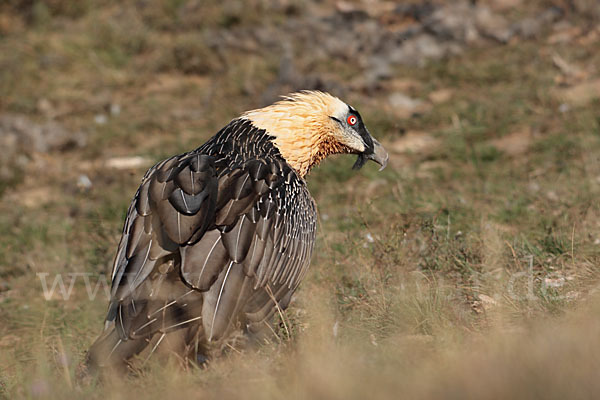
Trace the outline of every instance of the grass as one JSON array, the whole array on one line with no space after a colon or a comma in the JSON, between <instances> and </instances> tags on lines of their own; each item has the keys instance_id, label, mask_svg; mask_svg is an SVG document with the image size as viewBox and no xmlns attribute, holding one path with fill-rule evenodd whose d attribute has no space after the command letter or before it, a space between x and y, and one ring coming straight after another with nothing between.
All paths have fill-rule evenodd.
<instances>
[{"instance_id":1,"label":"grass","mask_svg":"<svg viewBox=\"0 0 600 400\"><path fill-rule=\"evenodd\" d=\"M241 355L233 351L200 370L151 363L141 376L104 384L77 381L78 366L101 327L107 303L101 295L89 302L84 278L75 278L71 299L44 299L39 273L48 273L49 285L56 274L86 273L93 285L109 273L127 206L146 167L125 171L106 169L104 161L114 156L141 155L153 161L196 147L239 112L261 105L260 95L279 74L278 51L271 49L221 49L221 57L198 57L215 51L208 40L220 29L248 29L262 17L232 3L220 8L216 2L205 5L206 19L198 30L193 14L181 15L182 1L165 1L137 9L87 1L75 7L64 1L36 2L28 15L25 2L15 0L0 8L1 14L20 19L0 39L0 113L21 113L38 122L53 117L69 129L85 132L88 146L59 153L35 154L17 179L0 185L0 398L108 398L184 396L215 398L343 398L388 397L424 398L589 397L597 392L598 324L598 251L600 152L598 99L560 113L553 52L585 69L598 63L598 44L549 44L545 38L470 49L459 57L432 62L421 68L397 67L392 78L412 81L410 96L426 100L434 90L449 89L453 96L419 115L399 121L386 107L387 89L369 94L349 90L345 99L359 108L371 132L391 150L390 166L380 173L373 164L352 172L352 157L332 157L309 175L309 187L319 206L319 233L311 269L289 310L274 324L278 335ZM315 71L330 78L337 69L341 85L362 72L351 63L306 56L295 65L303 74ZM425 132L431 139L425 147L399 151L411 131ZM307 12L292 7L268 11L267 19L277 25L289 15ZM93 184L87 191L76 186L79 175L87 175ZM109 114L110 104L120 105L120 115ZM50 102L50 112L40 108L40 97ZM93 122L98 113L107 116L105 125Z\"/></svg>"}]
</instances>

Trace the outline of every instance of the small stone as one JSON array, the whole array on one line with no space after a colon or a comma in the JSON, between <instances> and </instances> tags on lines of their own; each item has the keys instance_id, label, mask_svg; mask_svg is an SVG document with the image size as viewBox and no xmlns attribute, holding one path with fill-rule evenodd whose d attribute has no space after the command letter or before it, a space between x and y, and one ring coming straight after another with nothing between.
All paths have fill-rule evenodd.
<instances>
[{"instance_id":1,"label":"small stone","mask_svg":"<svg viewBox=\"0 0 600 400\"><path fill-rule=\"evenodd\" d=\"M440 39L451 40L457 41L464 44L468 44L476 41L480 38L474 23L474 11L477 9L466 2L460 2L440 7L431 14L424 22L428 30L432 32Z\"/></svg>"},{"instance_id":2,"label":"small stone","mask_svg":"<svg viewBox=\"0 0 600 400\"><path fill-rule=\"evenodd\" d=\"M377 347L378 345L376 338L374 334L371 334L370 337L370 341L373 346Z\"/></svg>"},{"instance_id":3,"label":"small stone","mask_svg":"<svg viewBox=\"0 0 600 400\"><path fill-rule=\"evenodd\" d=\"M544 279L544 285L549 288L559 288L565 285L565 279L561 277L548 277Z\"/></svg>"},{"instance_id":4,"label":"small stone","mask_svg":"<svg viewBox=\"0 0 600 400\"><path fill-rule=\"evenodd\" d=\"M121 107L120 105L115 103L111 103L110 105L110 109L109 110L111 115L116 116L118 116L121 112Z\"/></svg>"},{"instance_id":5,"label":"small stone","mask_svg":"<svg viewBox=\"0 0 600 400\"><path fill-rule=\"evenodd\" d=\"M337 337L338 335L339 325L339 321L335 321L335 322L332 329L332 333L334 337Z\"/></svg>"},{"instance_id":6,"label":"small stone","mask_svg":"<svg viewBox=\"0 0 600 400\"><path fill-rule=\"evenodd\" d=\"M406 109L413 110L419 107L423 102L420 100L412 98L400 92L396 92L391 94L388 98L389 103L394 107Z\"/></svg>"},{"instance_id":7,"label":"small stone","mask_svg":"<svg viewBox=\"0 0 600 400\"><path fill-rule=\"evenodd\" d=\"M415 99L400 92L394 92L388 96L388 102L391 107L393 112L399 117L405 118L417 114L423 113L429 111L431 105L426 103L419 99Z\"/></svg>"},{"instance_id":8,"label":"small stone","mask_svg":"<svg viewBox=\"0 0 600 400\"><path fill-rule=\"evenodd\" d=\"M132 157L117 157L109 159L105 162L106 167L111 168L122 170L123 169L133 169L148 166L151 162L148 158L137 156Z\"/></svg>"},{"instance_id":9,"label":"small stone","mask_svg":"<svg viewBox=\"0 0 600 400\"><path fill-rule=\"evenodd\" d=\"M478 294L478 297L481 302L481 306L482 306L484 310L488 310L498 305L498 302L493 298L487 295L483 294Z\"/></svg>"},{"instance_id":10,"label":"small stone","mask_svg":"<svg viewBox=\"0 0 600 400\"><path fill-rule=\"evenodd\" d=\"M429 99L432 103L437 104L444 103L448 101L452 98L453 94L453 90L449 89L439 89L429 94Z\"/></svg>"},{"instance_id":11,"label":"small stone","mask_svg":"<svg viewBox=\"0 0 600 400\"><path fill-rule=\"evenodd\" d=\"M99 125L103 125L107 123L108 119L106 115L102 114L98 114L94 116L94 122Z\"/></svg>"},{"instance_id":12,"label":"small stone","mask_svg":"<svg viewBox=\"0 0 600 400\"><path fill-rule=\"evenodd\" d=\"M546 197L550 200L553 201L557 201L559 200L559 196L557 195L555 191L549 191L546 193Z\"/></svg>"},{"instance_id":13,"label":"small stone","mask_svg":"<svg viewBox=\"0 0 600 400\"><path fill-rule=\"evenodd\" d=\"M565 298L568 300L574 300L578 299L581 295L581 293L576 291L570 291L565 294Z\"/></svg>"},{"instance_id":14,"label":"small stone","mask_svg":"<svg viewBox=\"0 0 600 400\"><path fill-rule=\"evenodd\" d=\"M476 8L475 17L475 23L478 30L483 36L491 38L503 43L508 42L512 36L512 31L509 27L507 21L499 14L492 13L490 9L484 6L480 6Z\"/></svg>"},{"instance_id":15,"label":"small stone","mask_svg":"<svg viewBox=\"0 0 600 400\"><path fill-rule=\"evenodd\" d=\"M595 80L583 82L574 86L564 89L557 89L553 92L555 97L572 106L586 106L594 100L600 98L600 79L595 79Z\"/></svg>"},{"instance_id":16,"label":"small stone","mask_svg":"<svg viewBox=\"0 0 600 400\"><path fill-rule=\"evenodd\" d=\"M493 10L498 11L504 11L512 9L516 7L522 6L523 0L485 0L485 3L489 5Z\"/></svg>"},{"instance_id":17,"label":"small stone","mask_svg":"<svg viewBox=\"0 0 600 400\"><path fill-rule=\"evenodd\" d=\"M539 36L543 29L549 26L564 14L563 10L557 7L551 7L535 17L526 18L513 25L511 32L512 35L518 35L523 38L530 39Z\"/></svg>"},{"instance_id":18,"label":"small stone","mask_svg":"<svg viewBox=\"0 0 600 400\"><path fill-rule=\"evenodd\" d=\"M88 176L84 174L80 175L79 175L77 182L77 185L79 189L83 190L87 190L91 189L92 185L92 183Z\"/></svg>"},{"instance_id":19,"label":"small stone","mask_svg":"<svg viewBox=\"0 0 600 400\"><path fill-rule=\"evenodd\" d=\"M419 131L409 131L393 142L389 148L396 153L417 153L429 149L435 148L438 144L438 140L427 133Z\"/></svg>"},{"instance_id":20,"label":"small stone","mask_svg":"<svg viewBox=\"0 0 600 400\"><path fill-rule=\"evenodd\" d=\"M530 127L526 127L492 141L493 146L505 153L512 156L517 156L527 152L532 142L532 136Z\"/></svg>"},{"instance_id":21,"label":"small stone","mask_svg":"<svg viewBox=\"0 0 600 400\"><path fill-rule=\"evenodd\" d=\"M49 100L45 98L40 98L37 103L37 107L38 111L39 111L45 115L50 115L52 112L53 108Z\"/></svg>"},{"instance_id":22,"label":"small stone","mask_svg":"<svg viewBox=\"0 0 600 400\"><path fill-rule=\"evenodd\" d=\"M534 193L538 192L540 189L540 185L536 182L530 182L527 186L528 190Z\"/></svg>"}]
</instances>

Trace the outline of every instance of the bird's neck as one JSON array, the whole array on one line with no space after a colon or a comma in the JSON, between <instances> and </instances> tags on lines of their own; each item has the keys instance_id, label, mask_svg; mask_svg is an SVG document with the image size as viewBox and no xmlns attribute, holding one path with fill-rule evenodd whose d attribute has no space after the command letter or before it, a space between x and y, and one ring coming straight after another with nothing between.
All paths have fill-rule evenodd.
<instances>
[{"instance_id":1,"label":"bird's neck","mask_svg":"<svg viewBox=\"0 0 600 400\"><path fill-rule=\"evenodd\" d=\"M328 135L332 128L329 121L302 119L280 115L256 114L250 120L255 127L265 130L267 134L273 137L273 143L287 163L303 178L312 168L320 163L323 159L332 154L345 152L344 148Z\"/></svg>"},{"instance_id":2,"label":"bird's neck","mask_svg":"<svg viewBox=\"0 0 600 400\"><path fill-rule=\"evenodd\" d=\"M325 135L321 135L317 132L312 134L308 133L305 137L297 134L292 136L284 135L275 136L274 143L280 152L282 156L297 172L300 176L305 177L313 167L317 165L328 156L333 154L346 153L345 148L335 141Z\"/></svg>"}]
</instances>

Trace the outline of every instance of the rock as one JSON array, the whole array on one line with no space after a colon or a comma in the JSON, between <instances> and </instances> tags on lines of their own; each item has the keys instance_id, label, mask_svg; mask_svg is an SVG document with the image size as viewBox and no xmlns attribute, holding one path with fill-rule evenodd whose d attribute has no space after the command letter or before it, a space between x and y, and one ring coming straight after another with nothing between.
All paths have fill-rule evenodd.
<instances>
[{"instance_id":1,"label":"rock","mask_svg":"<svg viewBox=\"0 0 600 400\"><path fill-rule=\"evenodd\" d=\"M44 98L40 98L37 103L36 107L38 111L48 117L51 117L54 111L54 109L52 105L48 99Z\"/></svg>"},{"instance_id":2,"label":"rock","mask_svg":"<svg viewBox=\"0 0 600 400\"><path fill-rule=\"evenodd\" d=\"M112 116L118 116L121 112L121 107L119 104L115 103L111 103L109 106L109 111Z\"/></svg>"},{"instance_id":3,"label":"rock","mask_svg":"<svg viewBox=\"0 0 600 400\"><path fill-rule=\"evenodd\" d=\"M550 35L547 39L547 44L568 43L570 42L581 35L582 35L583 31L581 27L577 26L573 26L566 21L562 21L558 23L553 27L554 33Z\"/></svg>"},{"instance_id":4,"label":"rock","mask_svg":"<svg viewBox=\"0 0 600 400\"><path fill-rule=\"evenodd\" d=\"M545 288L560 288L565 285L566 281L564 277L556 275L557 276L553 276L544 278L544 284Z\"/></svg>"},{"instance_id":5,"label":"rock","mask_svg":"<svg viewBox=\"0 0 600 400\"><path fill-rule=\"evenodd\" d=\"M479 39L479 34L476 28L474 19L475 13L475 7L466 2L458 2L460 3L449 4L435 10L430 16L425 19L424 24L427 30L434 33L437 37L447 40L453 40L465 44L469 44L474 42Z\"/></svg>"},{"instance_id":6,"label":"rock","mask_svg":"<svg viewBox=\"0 0 600 400\"><path fill-rule=\"evenodd\" d=\"M595 80L584 82L568 88L555 89L553 92L554 96L560 101L564 102L572 106L578 107L587 105L596 99L600 99L600 79L595 79Z\"/></svg>"},{"instance_id":7,"label":"rock","mask_svg":"<svg viewBox=\"0 0 600 400\"><path fill-rule=\"evenodd\" d=\"M356 4L345 1L337 1L335 4L337 11L348 16L356 16L363 17L367 15L366 11L357 6Z\"/></svg>"},{"instance_id":8,"label":"rock","mask_svg":"<svg viewBox=\"0 0 600 400\"><path fill-rule=\"evenodd\" d=\"M438 140L425 132L415 131L408 131L403 136L391 143L390 148L393 153L417 153L428 149L430 150L434 148L439 144Z\"/></svg>"},{"instance_id":9,"label":"rock","mask_svg":"<svg viewBox=\"0 0 600 400\"><path fill-rule=\"evenodd\" d=\"M570 111L571 109L571 108L568 104L564 103L561 103L558 108L558 111L561 113L566 113Z\"/></svg>"},{"instance_id":10,"label":"rock","mask_svg":"<svg viewBox=\"0 0 600 400\"><path fill-rule=\"evenodd\" d=\"M410 17L416 21L422 21L429 17L436 9L437 6L432 3L434 2L426 1L420 1L422 2L407 4L398 4L395 9L395 12L406 17Z\"/></svg>"},{"instance_id":11,"label":"rock","mask_svg":"<svg viewBox=\"0 0 600 400\"><path fill-rule=\"evenodd\" d=\"M366 9L366 11L370 17L375 18L388 16L395 13L398 7L396 1L378 1L374 2L371 2Z\"/></svg>"},{"instance_id":12,"label":"rock","mask_svg":"<svg viewBox=\"0 0 600 400\"><path fill-rule=\"evenodd\" d=\"M427 59L439 59L453 52L452 44L444 43L436 39L432 34L421 34L402 42L401 46L391 49L388 55L390 61L396 64L423 66Z\"/></svg>"},{"instance_id":13,"label":"rock","mask_svg":"<svg viewBox=\"0 0 600 400\"><path fill-rule=\"evenodd\" d=\"M152 162L147 158L137 156L132 157L117 157L109 159L104 163L106 167L120 170L127 169L132 169L149 166Z\"/></svg>"},{"instance_id":14,"label":"rock","mask_svg":"<svg viewBox=\"0 0 600 400\"><path fill-rule=\"evenodd\" d=\"M484 3L489 6L492 10L497 11L507 11L520 6L523 4L523 0L485 0L480 3Z\"/></svg>"},{"instance_id":15,"label":"rock","mask_svg":"<svg viewBox=\"0 0 600 400\"><path fill-rule=\"evenodd\" d=\"M370 66L367 72L367 82L371 82L370 83L391 78L393 75L392 69L388 58L379 55L373 57L370 61Z\"/></svg>"},{"instance_id":16,"label":"rock","mask_svg":"<svg viewBox=\"0 0 600 400\"><path fill-rule=\"evenodd\" d=\"M490 38L502 43L506 43L509 41L513 34L506 19L499 14L494 13L488 8L484 6L480 6L476 8L474 15L476 28L480 32L481 36Z\"/></svg>"},{"instance_id":17,"label":"rock","mask_svg":"<svg viewBox=\"0 0 600 400\"><path fill-rule=\"evenodd\" d=\"M553 23L561 17L563 16L564 12L561 8L555 7L551 7L537 16L526 18L518 22L511 27L511 35L517 35L526 39L536 38L541 33L542 29L549 27Z\"/></svg>"},{"instance_id":18,"label":"rock","mask_svg":"<svg viewBox=\"0 0 600 400\"><path fill-rule=\"evenodd\" d=\"M482 304L484 308L484 309L488 309L498 305L498 302L493 298L487 295L481 293L477 295Z\"/></svg>"},{"instance_id":19,"label":"rock","mask_svg":"<svg viewBox=\"0 0 600 400\"><path fill-rule=\"evenodd\" d=\"M546 192L546 196L548 200L550 200L554 202L558 202L560 199L560 198L556 192L552 190Z\"/></svg>"},{"instance_id":20,"label":"rock","mask_svg":"<svg viewBox=\"0 0 600 400\"><path fill-rule=\"evenodd\" d=\"M527 189L532 193L538 193L541 187L538 182L532 181L534 182L530 182L527 186Z\"/></svg>"},{"instance_id":21,"label":"rock","mask_svg":"<svg viewBox=\"0 0 600 400\"><path fill-rule=\"evenodd\" d=\"M576 12L589 17L596 18L600 18L600 3L596 0L573 0L568 3L574 8Z\"/></svg>"},{"instance_id":22,"label":"rock","mask_svg":"<svg viewBox=\"0 0 600 400\"><path fill-rule=\"evenodd\" d=\"M586 46L594 44L600 41L600 27L596 27L596 28L592 30L586 34L581 37L577 39L577 43L583 46Z\"/></svg>"},{"instance_id":23,"label":"rock","mask_svg":"<svg viewBox=\"0 0 600 400\"><path fill-rule=\"evenodd\" d=\"M11 191L7 192L5 196L6 200L27 208L35 209L53 203L60 201L60 196L65 194L60 192L55 188L44 186L40 186L34 188L16 191L15 192Z\"/></svg>"},{"instance_id":24,"label":"rock","mask_svg":"<svg viewBox=\"0 0 600 400\"><path fill-rule=\"evenodd\" d=\"M527 151L532 142L532 136L531 131L527 126L527 128L515 131L511 133L500 138L496 139L492 141L492 145L501 151L511 156L515 156L523 154Z\"/></svg>"},{"instance_id":25,"label":"rock","mask_svg":"<svg viewBox=\"0 0 600 400\"><path fill-rule=\"evenodd\" d=\"M396 91L405 93L409 93L414 92L422 88L423 85L421 81L415 79L403 78L396 78L388 81L386 85L387 89L392 92Z\"/></svg>"},{"instance_id":26,"label":"rock","mask_svg":"<svg viewBox=\"0 0 600 400\"><path fill-rule=\"evenodd\" d=\"M98 114L94 116L94 122L99 125L103 125L107 123L108 119L106 115L104 114Z\"/></svg>"},{"instance_id":27,"label":"rock","mask_svg":"<svg viewBox=\"0 0 600 400\"><path fill-rule=\"evenodd\" d=\"M431 59L440 59L448 53L447 46L441 45L433 36L424 34L418 36L410 42L414 47L413 51L419 54L422 58Z\"/></svg>"},{"instance_id":28,"label":"rock","mask_svg":"<svg viewBox=\"0 0 600 400\"><path fill-rule=\"evenodd\" d=\"M270 100L283 91L307 88L306 81L314 88L323 89L337 85L343 88L368 92L384 88L384 81L394 79L396 65L423 66L428 61L459 54L466 48L492 41L505 43L520 35L527 37L538 35L542 28L551 24L562 15L562 10L554 8L512 24L499 12L521 4L524 0L474 0L397 2L386 0L354 1L337 0L333 2L312 5L303 11L290 14L277 26L266 24L251 28L235 25L201 34L188 34L178 35L172 62L177 68L187 74L203 74L224 67L222 57L214 57L214 53L226 54L232 50L265 56L265 52L278 52L281 62L279 74L265 91L264 100ZM357 79L340 82L322 72L318 76L308 78L314 65L323 65L332 60L351 63L363 69L363 73ZM190 11L196 13L202 8L199 0L188 0ZM290 58L294 53L311 55L305 59ZM208 60L215 60L216 64L212 66ZM178 8L184 10L187 6Z\"/></svg>"},{"instance_id":29,"label":"rock","mask_svg":"<svg viewBox=\"0 0 600 400\"><path fill-rule=\"evenodd\" d=\"M48 121L41 124L35 123L23 116L13 115L4 115L0 117L0 142L9 146L9 149L3 148L6 150L18 152L29 154L33 152L46 152L56 150L63 150L74 147L82 147L85 143L85 139L81 134L68 131L60 124L54 121Z\"/></svg>"},{"instance_id":30,"label":"rock","mask_svg":"<svg viewBox=\"0 0 600 400\"><path fill-rule=\"evenodd\" d=\"M0 147L3 151L4 156L0 158L0 181L10 182L16 179L20 172L24 170L35 153L43 153L53 151L63 151L75 147L81 147L85 145L85 138L81 133L69 131L57 122L51 120L41 124L33 122L24 116L16 115L0 115Z\"/></svg>"},{"instance_id":31,"label":"rock","mask_svg":"<svg viewBox=\"0 0 600 400\"><path fill-rule=\"evenodd\" d=\"M88 176L84 174L80 174L77 180L77 187L81 190L86 191L92 188L92 183Z\"/></svg>"},{"instance_id":32,"label":"rock","mask_svg":"<svg viewBox=\"0 0 600 400\"><path fill-rule=\"evenodd\" d=\"M437 36L446 40L451 40L463 45L470 45L478 41L482 38L489 38L505 44L513 36L514 32L509 25L505 18L500 14L496 13L487 6L479 4L475 5L465 2L452 3L439 8L429 17L425 20L425 25L428 31L432 32Z\"/></svg>"},{"instance_id":33,"label":"rock","mask_svg":"<svg viewBox=\"0 0 600 400\"><path fill-rule=\"evenodd\" d=\"M537 37L541 30L543 26L540 21L534 18L527 18L514 25L511 34L518 35L524 38L529 39Z\"/></svg>"},{"instance_id":34,"label":"rock","mask_svg":"<svg viewBox=\"0 0 600 400\"><path fill-rule=\"evenodd\" d=\"M555 67L559 69L562 74L555 79L556 82L560 84L572 84L586 79L590 74L572 63L568 62L564 59L558 54L554 53L552 56L552 60Z\"/></svg>"},{"instance_id":35,"label":"rock","mask_svg":"<svg viewBox=\"0 0 600 400\"><path fill-rule=\"evenodd\" d=\"M430 106L422 101L418 99L414 99L400 92L395 92L390 94L388 98L388 102L391 107L391 111L397 116L402 118L406 118L416 114L425 112L429 110Z\"/></svg>"},{"instance_id":36,"label":"rock","mask_svg":"<svg viewBox=\"0 0 600 400\"><path fill-rule=\"evenodd\" d=\"M451 89L440 89L433 92L431 92L428 96L429 100L434 104L438 104L447 102L451 99L454 93L455 92Z\"/></svg>"}]
</instances>

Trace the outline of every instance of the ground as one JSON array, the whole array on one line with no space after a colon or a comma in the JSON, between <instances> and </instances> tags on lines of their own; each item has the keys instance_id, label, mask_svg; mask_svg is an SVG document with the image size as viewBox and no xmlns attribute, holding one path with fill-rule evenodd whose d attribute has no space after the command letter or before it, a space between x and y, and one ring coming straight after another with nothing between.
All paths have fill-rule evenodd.
<instances>
[{"instance_id":1,"label":"ground","mask_svg":"<svg viewBox=\"0 0 600 400\"><path fill-rule=\"evenodd\" d=\"M599 333L600 191L600 32L595 1L495 1L398 4L387 2L189 1L131 2L10 0L0 7L0 242L0 398L108 398L186 396L213 398L377 398L555 398L592 397L598 390ZM326 161L307 178L319 208L319 232L311 269L288 311L277 318L274 338L251 350L231 349L204 369L185 370L150 362L140 376L104 384L78 378L78 366L101 329L107 305L104 287L117 246L125 212L145 170L163 157L195 148L242 111L262 106L288 91L307 88L329 90L358 109L370 131L390 151L390 164L380 173L374 164L353 172L353 157L339 156ZM66 287L50 290L58 276Z\"/></svg>"}]
</instances>

